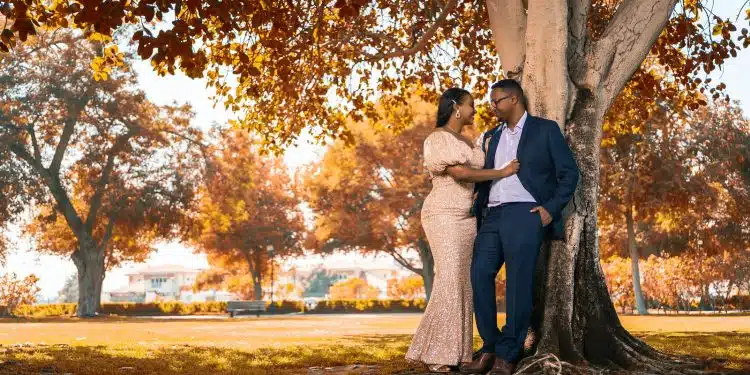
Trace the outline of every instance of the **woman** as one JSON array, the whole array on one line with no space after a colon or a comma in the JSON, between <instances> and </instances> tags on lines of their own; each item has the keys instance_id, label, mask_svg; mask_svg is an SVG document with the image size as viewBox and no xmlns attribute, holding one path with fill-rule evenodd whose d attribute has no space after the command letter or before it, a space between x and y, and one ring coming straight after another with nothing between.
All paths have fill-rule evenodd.
<instances>
[{"instance_id":1,"label":"woman","mask_svg":"<svg viewBox=\"0 0 750 375\"><path fill-rule=\"evenodd\" d=\"M473 199L473 183L507 177L517 172L519 167L518 161L514 160L503 169L482 170L485 159L482 149L460 134L465 126L472 126L475 111L473 98L468 91L458 88L451 88L444 92L439 101L436 130L431 133L424 142L424 161L432 180L432 190L425 200L421 213L422 223L434 257L436 273L431 298L406 356L408 360L417 361L427 364L431 372L452 372L462 362L470 362L473 348L473 317L470 272L473 244L476 234L476 219L469 214Z\"/></svg>"}]
</instances>

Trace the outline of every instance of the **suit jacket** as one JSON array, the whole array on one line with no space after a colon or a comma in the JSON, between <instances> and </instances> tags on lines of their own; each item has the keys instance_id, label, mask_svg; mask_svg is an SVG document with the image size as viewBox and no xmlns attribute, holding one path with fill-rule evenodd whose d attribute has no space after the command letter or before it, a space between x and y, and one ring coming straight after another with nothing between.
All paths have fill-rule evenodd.
<instances>
[{"instance_id":1,"label":"suit jacket","mask_svg":"<svg viewBox=\"0 0 750 375\"><path fill-rule=\"evenodd\" d=\"M556 122L528 115L521 136L516 157L520 163L518 178L523 186L541 206L545 208L554 219L549 226L555 238L564 238L564 231L562 213L575 191L579 177L579 170L569 147ZM477 224L479 229L486 214L492 180L475 184L476 198L471 212L477 217ZM495 157L503 127L498 126L485 133L482 144L483 148L488 136L490 140L486 150L485 169L494 169Z\"/></svg>"}]
</instances>

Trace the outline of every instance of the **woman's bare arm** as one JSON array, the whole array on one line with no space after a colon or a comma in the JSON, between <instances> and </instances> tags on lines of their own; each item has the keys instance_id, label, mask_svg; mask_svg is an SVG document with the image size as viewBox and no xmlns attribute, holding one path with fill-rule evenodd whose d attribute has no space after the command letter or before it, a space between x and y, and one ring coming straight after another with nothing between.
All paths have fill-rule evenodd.
<instances>
[{"instance_id":1,"label":"woman's bare arm","mask_svg":"<svg viewBox=\"0 0 750 375\"><path fill-rule=\"evenodd\" d=\"M510 176L516 173L519 169L520 165L518 161L514 159L506 166L500 169L476 169L461 165L450 166L446 168L446 172L456 180L463 182L479 182L492 180L496 180Z\"/></svg>"}]
</instances>

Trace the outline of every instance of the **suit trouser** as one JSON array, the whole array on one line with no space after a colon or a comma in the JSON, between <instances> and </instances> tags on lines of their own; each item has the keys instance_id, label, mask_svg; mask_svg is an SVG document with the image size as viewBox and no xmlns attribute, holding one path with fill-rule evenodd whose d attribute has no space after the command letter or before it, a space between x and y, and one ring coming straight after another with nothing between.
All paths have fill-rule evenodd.
<instances>
[{"instance_id":1,"label":"suit trouser","mask_svg":"<svg viewBox=\"0 0 750 375\"><path fill-rule=\"evenodd\" d=\"M541 217L538 212L529 212L537 203L510 203L495 207L491 207L477 235L472 263L471 276L476 322L483 344L482 351L495 354L509 362L516 362L521 352L531 320L534 272L537 257L546 229L542 226ZM495 279L503 264L506 264L506 325L498 331Z\"/></svg>"}]
</instances>

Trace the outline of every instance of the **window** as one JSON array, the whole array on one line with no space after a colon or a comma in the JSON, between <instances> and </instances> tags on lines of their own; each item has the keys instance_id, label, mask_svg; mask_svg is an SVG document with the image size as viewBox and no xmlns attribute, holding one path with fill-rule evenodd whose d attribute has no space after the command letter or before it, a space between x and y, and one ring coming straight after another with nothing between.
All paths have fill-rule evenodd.
<instances>
[{"instance_id":1,"label":"window","mask_svg":"<svg viewBox=\"0 0 750 375\"><path fill-rule=\"evenodd\" d=\"M152 278L151 281L151 287L156 289L161 288L163 284L167 282L167 279L165 278Z\"/></svg>"}]
</instances>

